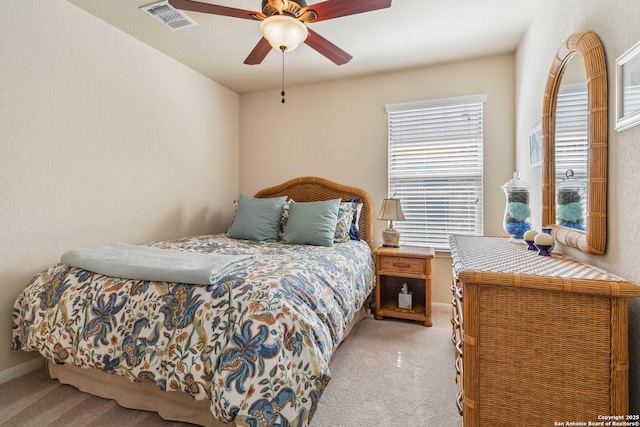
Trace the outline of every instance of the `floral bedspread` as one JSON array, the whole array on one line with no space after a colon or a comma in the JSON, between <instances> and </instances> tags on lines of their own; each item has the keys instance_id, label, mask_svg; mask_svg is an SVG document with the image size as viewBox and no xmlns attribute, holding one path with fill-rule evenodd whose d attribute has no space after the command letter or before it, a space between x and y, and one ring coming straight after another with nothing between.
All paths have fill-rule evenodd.
<instances>
[{"instance_id":1,"label":"floral bedspread","mask_svg":"<svg viewBox=\"0 0 640 427\"><path fill-rule=\"evenodd\" d=\"M330 376L328 364L333 351L341 341L346 327L374 286L373 257L367 243L360 241L336 244L333 248L235 240L216 234L148 244L160 248L223 253L254 254L253 261L248 268L235 272L216 284L207 286L113 278L60 264L54 266L36 276L16 301L13 311L13 350L36 351L57 363L98 369L134 380L156 383L163 391L183 390L199 400L210 399L212 415L224 422L234 421L241 426L283 425L308 426Z\"/></svg>"}]
</instances>

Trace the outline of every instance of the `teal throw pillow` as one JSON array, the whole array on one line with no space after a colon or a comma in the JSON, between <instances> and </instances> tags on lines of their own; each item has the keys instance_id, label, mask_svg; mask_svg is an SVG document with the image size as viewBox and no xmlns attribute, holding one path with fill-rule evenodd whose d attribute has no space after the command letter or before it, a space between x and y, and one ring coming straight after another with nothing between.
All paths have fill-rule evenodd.
<instances>
[{"instance_id":1,"label":"teal throw pillow","mask_svg":"<svg viewBox=\"0 0 640 427\"><path fill-rule=\"evenodd\" d=\"M241 194L238 200L236 214L228 234L230 238L261 241L277 241L280 228L280 223L283 211L283 207L287 198L286 196L271 198L254 198Z\"/></svg>"},{"instance_id":2,"label":"teal throw pillow","mask_svg":"<svg viewBox=\"0 0 640 427\"><path fill-rule=\"evenodd\" d=\"M300 203L294 202L290 204L289 216L284 234L284 242L292 244L304 244L322 246L333 246L336 227L341 199L327 200L329 201Z\"/></svg>"}]
</instances>

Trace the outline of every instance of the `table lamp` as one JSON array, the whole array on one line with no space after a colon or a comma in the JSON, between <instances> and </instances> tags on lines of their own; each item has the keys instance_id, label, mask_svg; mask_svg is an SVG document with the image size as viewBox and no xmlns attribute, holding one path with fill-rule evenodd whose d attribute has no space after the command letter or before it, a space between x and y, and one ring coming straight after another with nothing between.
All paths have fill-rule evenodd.
<instances>
[{"instance_id":1,"label":"table lamp","mask_svg":"<svg viewBox=\"0 0 640 427\"><path fill-rule=\"evenodd\" d=\"M399 240L400 234L393 226L393 221L404 221L405 219L402 209L400 200L392 198L385 198L380 212L378 218L380 220L385 220L389 221L387 229L384 230L382 235L383 239L383 246L388 247L399 247Z\"/></svg>"}]
</instances>

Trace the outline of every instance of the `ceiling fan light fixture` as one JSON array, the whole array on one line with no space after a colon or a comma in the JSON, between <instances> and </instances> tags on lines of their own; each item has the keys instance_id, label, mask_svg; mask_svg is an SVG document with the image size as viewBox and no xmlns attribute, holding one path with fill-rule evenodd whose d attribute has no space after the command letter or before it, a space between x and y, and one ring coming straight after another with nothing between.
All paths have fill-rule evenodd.
<instances>
[{"instance_id":1,"label":"ceiling fan light fixture","mask_svg":"<svg viewBox=\"0 0 640 427\"><path fill-rule=\"evenodd\" d=\"M273 15L262 21L260 28L262 34L269 42L272 47L277 50L282 50L291 51L297 48L308 36L308 29L303 23L292 17L284 15Z\"/></svg>"}]
</instances>

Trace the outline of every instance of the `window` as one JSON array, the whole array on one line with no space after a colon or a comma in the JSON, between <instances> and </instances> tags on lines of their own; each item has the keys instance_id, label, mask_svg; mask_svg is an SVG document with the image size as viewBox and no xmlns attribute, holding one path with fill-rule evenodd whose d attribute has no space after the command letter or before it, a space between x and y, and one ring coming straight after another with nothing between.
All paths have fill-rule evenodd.
<instances>
[{"instance_id":1,"label":"window","mask_svg":"<svg viewBox=\"0 0 640 427\"><path fill-rule=\"evenodd\" d=\"M448 238L450 234L472 235L483 236L483 170L482 166L483 140L483 104L486 100L486 94L413 103L387 105L389 135L388 140L388 187L390 197L400 198L406 221L393 223L401 234L401 243L406 245L429 246L439 249L449 250Z\"/></svg>"}]
</instances>

